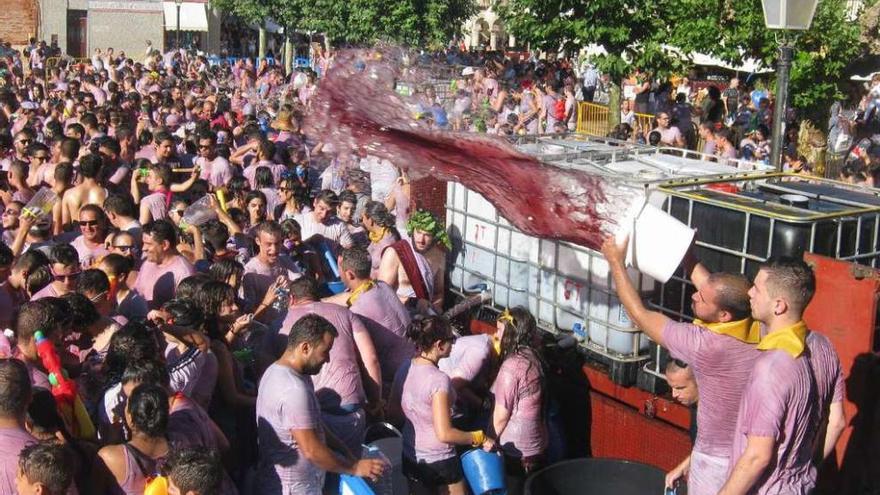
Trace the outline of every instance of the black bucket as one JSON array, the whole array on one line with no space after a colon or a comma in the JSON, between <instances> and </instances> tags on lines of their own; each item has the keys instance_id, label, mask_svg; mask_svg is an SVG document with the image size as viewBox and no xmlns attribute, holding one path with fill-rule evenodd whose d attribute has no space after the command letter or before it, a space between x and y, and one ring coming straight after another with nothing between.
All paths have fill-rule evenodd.
<instances>
[{"instance_id":1,"label":"black bucket","mask_svg":"<svg viewBox=\"0 0 880 495\"><path fill-rule=\"evenodd\" d=\"M583 458L564 461L547 467L531 475L526 481L524 491L525 495L570 495L574 494L595 495L660 495L664 494L665 473L658 468L642 463L611 459L591 458Z\"/></svg>"}]
</instances>

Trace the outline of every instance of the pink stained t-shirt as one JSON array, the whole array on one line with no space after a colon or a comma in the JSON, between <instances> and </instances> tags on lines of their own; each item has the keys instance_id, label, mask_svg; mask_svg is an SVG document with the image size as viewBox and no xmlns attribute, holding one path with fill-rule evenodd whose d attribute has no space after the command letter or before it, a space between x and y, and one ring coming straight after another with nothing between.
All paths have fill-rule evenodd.
<instances>
[{"instance_id":1,"label":"pink stained t-shirt","mask_svg":"<svg viewBox=\"0 0 880 495\"><path fill-rule=\"evenodd\" d=\"M156 308L173 298L178 284L185 278L195 273L193 266L182 255L173 255L171 259L160 265L150 261L144 261L138 274L134 287L137 292L142 295L151 308Z\"/></svg>"},{"instance_id":2,"label":"pink stained t-shirt","mask_svg":"<svg viewBox=\"0 0 880 495\"><path fill-rule=\"evenodd\" d=\"M404 336L411 319L409 313L392 288L384 282L378 281L375 287L359 296L349 309L359 317L369 332L376 350L380 363L384 383L391 384L398 369L414 356L415 346Z\"/></svg>"},{"instance_id":3,"label":"pink stained t-shirt","mask_svg":"<svg viewBox=\"0 0 880 495\"><path fill-rule=\"evenodd\" d=\"M729 336L718 334L706 328L690 324L669 321L663 331L663 341L672 356L687 363L693 371L699 389L699 405L697 409L697 436L693 450L713 456L728 458L732 444L737 412L742 395L755 361L760 353L753 344L747 344Z\"/></svg>"},{"instance_id":4,"label":"pink stained t-shirt","mask_svg":"<svg viewBox=\"0 0 880 495\"><path fill-rule=\"evenodd\" d=\"M371 278L376 279L378 276L382 255L385 249L396 242L394 235L389 231L377 242L370 242L367 246L367 250L371 258Z\"/></svg>"},{"instance_id":5,"label":"pink stained t-shirt","mask_svg":"<svg viewBox=\"0 0 880 495\"><path fill-rule=\"evenodd\" d=\"M94 247L89 247L81 234L80 236L76 237L71 244L79 255L80 264L83 269L88 269L92 267L97 263L110 252L103 243L101 243Z\"/></svg>"},{"instance_id":6,"label":"pink stained t-shirt","mask_svg":"<svg viewBox=\"0 0 880 495\"><path fill-rule=\"evenodd\" d=\"M284 276L291 280L295 280L301 276L301 271L289 257L279 256L274 264L270 265L264 262L257 257L253 257L245 264L242 285L243 297L248 310L256 307L264 298L268 289L279 276Z\"/></svg>"},{"instance_id":7,"label":"pink stained t-shirt","mask_svg":"<svg viewBox=\"0 0 880 495\"><path fill-rule=\"evenodd\" d=\"M146 205L154 221L157 220L164 219L167 215L168 209L168 205L165 193L156 191L141 199L141 204Z\"/></svg>"},{"instance_id":8,"label":"pink stained t-shirt","mask_svg":"<svg viewBox=\"0 0 880 495\"><path fill-rule=\"evenodd\" d=\"M774 455L768 467L749 492L759 495L780 494L807 494L815 484L817 471L812 461L816 437L819 430L819 416L818 393L809 357L805 353L794 359L786 351L774 349L760 352L744 391L738 414L733 440L729 471L733 470L746 448L748 436L771 437L775 440Z\"/></svg>"},{"instance_id":9,"label":"pink stained t-shirt","mask_svg":"<svg viewBox=\"0 0 880 495\"><path fill-rule=\"evenodd\" d=\"M296 494L320 494L324 473L302 455L292 434L292 430L314 430L323 443L324 435L320 411L312 380L289 367L275 363L267 368L260 381L256 406L257 429L260 454L255 483L257 493Z\"/></svg>"},{"instance_id":10,"label":"pink stained t-shirt","mask_svg":"<svg viewBox=\"0 0 880 495\"><path fill-rule=\"evenodd\" d=\"M825 414L830 404L841 402L845 399L846 387L842 367L837 353L833 345L826 336L811 330L806 339L806 343L810 353L811 365L813 369L819 394L822 414Z\"/></svg>"},{"instance_id":11,"label":"pink stained t-shirt","mask_svg":"<svg viewBox=\"0 0 880 495\"><path fill-rule=\"evenodd\" d=\"M451 379L460 378L468 382L475 382L484 377L485 373L488 369L493 346L489 335L481 334L461 337L456 339L449 357L441 359L438 363L439 369L448 375Z\"/></svg>"},{"instance_id":12,"label":"pink stained t-shirt","mask_svg":"<svg viewBox=\"0 0 880 495\"><path fill-rule=\"evenodd\" d=\"M258 162L253 162L243 170L242 174L247 180L252 190L256 190L257 188L255 176L257 168L263 166L268 168L272 174L274 183L277 184L280 182L282 173L287 169L284 165L274 163L270 161L260 161Z\"/></svg>"},{"instance_id":13,"label":"pink stained t-shirt","mask_svg":"<svg viewBox=\"0 0 880 495\"><path fill-rule=\"evenodd\" d=\"M16 482L16 477L18 470L19 452L29 445L39 441L22 428L0 428L0 443L3 447L0 451L0 493L7 494L13 494L17 493Z\"/></svg>"},{"instance_id":14,"label":"pink stained t-shirt","mask_svg":"<svg viewBox=\"0 0 880 495\"><path fill-rule=\"evenodd\" d=\"M543 398L541 364L530 350L513 355L505 359L492 386L491 391L494 396L496 405L502 405L510 414L509 420L498 440L505 453L512 457L527 457L541 454L547 449L547 434L542 416Z\"/></svg>"},{"instance_id":15,"label":"pink stained t-shirt","mask_svg":"<svg viewBox=\"0 0 880 495\"><path fill-rule=\"evenodd\" d=\"M200 173L200 178L207 181L212 187L217 188L227 185L234 175L234 171L228 160L218 155L214 160L209 161L203 157L196 158L195 165L201 168Z\"/></svg>"},{"instance_id":16,"label":"pink stained t-shirt","mask_svg":"<svg viewBox=\"0 0 880 495\"><path fill-rule=\"evenodd\" d=\"M455 400L455 394L450 378L434 365L414 359L402 366L394 380L395 396L399 396L405 420L402 432L403 436L403 454L410 460L431 463L455 457L456 453L453 445L442 442L437 438L433 423L433 400L436 393L444 392L448 394L450 406Z\"/></svg>"},{"instance_id":17,"label":"pink stained t-shirt","mask_svg":"<svg viewBox=\"0 0 880 495\"><path fill-rule=\"evenodd\" d=\"M358 360L358 352L354 339L355 333L362 333L369 337L368 332L361 321L348 309L335 304L320 302L313 302L290 307L278 335L284 340L285 344L275 347L276 355L280 355L286 345L286 339L293 324L307 314L316 314L326 319L334 326L338 333L330 353L329 360L313 378L316 394L322 410L333 410L339 407L365 403L365 397Z\"/></svg>"}]
</instances>

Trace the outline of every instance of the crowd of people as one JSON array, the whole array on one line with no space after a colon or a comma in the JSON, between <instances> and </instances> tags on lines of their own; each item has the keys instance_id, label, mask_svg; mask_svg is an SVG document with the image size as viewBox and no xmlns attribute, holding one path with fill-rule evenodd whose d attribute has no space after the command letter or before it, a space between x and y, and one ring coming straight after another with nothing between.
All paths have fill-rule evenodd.
<instances>
[{"instance_id":1,"label":"crowd of people","mask_svg":"<svg viewBox=\"0 0 880 495\"><path fill-rule=\"evenodd\" d=\"M0 455L0 493L150 493L167 483L168 493L317 493L339 482L334 472L375 479L390 475L389 460L362 452L367 425L387 420L403 432L403 470L415 491L466 493L458 452L460 448L496 449L504 453L509 473L518 480L544 464L547 437L543 422L543 367L534 317L517 307L501 315L495 336L459 336L443 315L448 237L441 219L417 206L407 172L384 159L362 153L345 156L325 150L320 136L308 136L301 129L316 90L317 73L307 71L284 74L280 67L243 61L212 67L203 56L183 51L163 53L148 48L138 61L111 50L96 51L91 63L65 63L45 68L32 52L0 60L0 149L2 217L0 326L9 330L0 337L3 451ZM465 113L488 104L492 92L479 72L461 78L460 87L475 98L455 120L459 129Z\"/></svg>"},{"instance_id":2,"label":"crowd of people","mask_svg":"<svg viewBox=\"0 0 880 495\"><path fill-rule=\"evenodd\" d=\"M244 60L212 66L204 56L180 50L165 53L149 48L142 57L97 50L90 63L34 64L40 53L8 54L0 61L0 200L3 204L0 265L0 345L0 493L214 493L313 494L339 483L338 473L378 480L390 475L389 459L362 449L369 425L386 421L400 430L403 443L402 469L413 493L467 493L458 453L471 448L501 451L513 494L528 474L548 464L544 364L536 321L525 308L510 308L499 315L494 335L459 335L444 315L446 257L451 244L441 219L418 206L406 168L363 152L342 153L303 131L322 74L333 62L332 53L323 53L320 70L285 73L281 67ZM720 489L728 464L738 466L725 488L739 494L746 485L802 487L815 478L806 449L817 441L813 423L840 404L833 350L798 323L813 286L803 267L770 264L758 275L749 312L748 286L734 277L708 276L698 285L706 325L679 327L635 307L638 296L620 294L630 314L649 335L689 363L699 385L700 410L697 447L673 479L687 472L695 491L705 482ZM414 88L420 112L439 128L502 135L569 132L576 125L577 101L601 94L601 77L593 68L578 72L570 61L490 57L457 73L451 82ZM688 137L669 126L674 109L657 115L660 138L681 146ZM750 313L771 332L759 342L736 337ZM701 127L740 113L727 104L704 112ZM757 452L767 455L768 475L739 466ZM607 251L616 280L622 267L618 252ZM726 154L732 142L704 138ZM766 144L766 134L753 138L756 157ZM726 374L736 369L738 390Z\"/></svg>"}]
</instances>

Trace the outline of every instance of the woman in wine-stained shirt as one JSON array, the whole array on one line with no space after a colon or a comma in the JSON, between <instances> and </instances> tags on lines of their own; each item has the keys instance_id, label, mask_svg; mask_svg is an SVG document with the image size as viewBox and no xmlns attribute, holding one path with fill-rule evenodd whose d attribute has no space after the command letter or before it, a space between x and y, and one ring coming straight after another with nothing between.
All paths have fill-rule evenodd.
<instances>
[{"instance_id":1,"label":"woman in wine-stained shirt","mask_svg":"<svg viewBox=\"0 0 880 495\"><path fill-rule=\"evenodd\" d=\"M534 317L525 308L516 307L502 313L497 323L501 346L501 365L491 390L494 397L494 407L492 417L492 429L503 451L508 478L515 484L522 484L528 474L541 468L545 462L545 453L548 441L543 414L544 380L539 343L539 335Z\"/></svg>"},{"instance_id":2,"label":"woman in wine-stained shirt","mask_svg":"<svg viewBox=\"0 0 880 495\"><path fill-rule=\"evenodd\" d=\"M406 336L414 342L418 353L410 362L402 366L395 377L390 403L389 414L393 421L403 422L403 470L410 482L410 492L421 494L437 494L464 495L466 491L461 464L454 448L458 445L480 447L490 451L494 446L494 441L481 430L473 431L463 431L452 427L451 407L454 402L454 391L450 378L437 367L438 360L450 354L455 337L445 317L433 316L412 322Z\"/></svg>"}]
</instances>

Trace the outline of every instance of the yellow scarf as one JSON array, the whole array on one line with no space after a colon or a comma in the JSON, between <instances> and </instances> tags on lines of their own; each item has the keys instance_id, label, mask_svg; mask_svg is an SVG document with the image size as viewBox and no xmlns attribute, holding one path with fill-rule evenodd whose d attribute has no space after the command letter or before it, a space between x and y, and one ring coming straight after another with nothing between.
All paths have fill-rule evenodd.
<instances>
[{"instance_id":1,"label":"yellow scarf","mask_svg":"<svg viewBox=\"0 0 880 495\"><path fill-rule=\"evenodd\" d=\"M388 230L387 228L383 228L377 232L369 231L368 236L371 243L377 243L381 241L385 236Z\"/></svg>"},{"instance_id":2,"label":"yellow scarf","mask_svg":"<svg viewBox=\"0 0 880 495\"><path fill-rule=\"evenodd\" d=\"M372 280L368 280L355 289L351 294L347 300L346 303L348 307L351 307L362 294L370 290L375 286L375 282Z\"/></svg>"},{"instance_id":3,"label":"yellow scarf","mask_svg":"<svg viewBox=\"0 0 880 495\"><path fill-rule=\"evenodd\" d=\"M757 349L764 351L776 349L782 350L788 353L795 359L802 354L805 348L805 341L808 331L806 324L801 320L793 325L770 333L764 336L757 345Z\"/></svg>"},{"instance_id":4,"label":"yellow scarf","mask_svg":"<svg viewBox=\"0 0 880 495\"><path fill-rule=\"evenodd\" d=\"M693 324L699 326L704 327L715 333L732 337L742 342L752 344L757 344L760 340L760 323L749 318L730 322L708 323L698 319L693 319Z\"/></svg>"}]
</instances>

